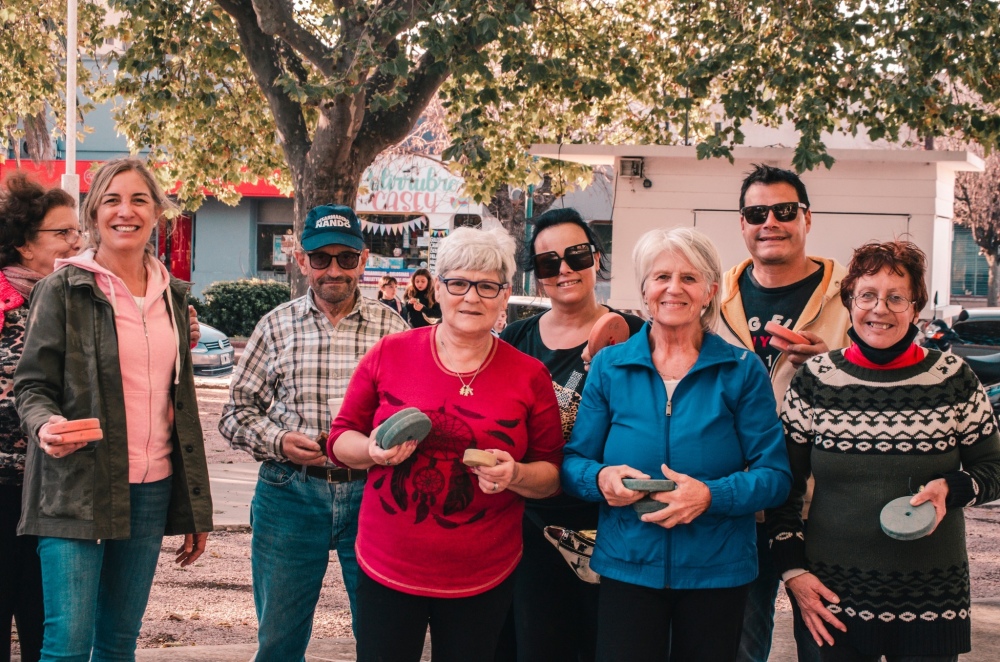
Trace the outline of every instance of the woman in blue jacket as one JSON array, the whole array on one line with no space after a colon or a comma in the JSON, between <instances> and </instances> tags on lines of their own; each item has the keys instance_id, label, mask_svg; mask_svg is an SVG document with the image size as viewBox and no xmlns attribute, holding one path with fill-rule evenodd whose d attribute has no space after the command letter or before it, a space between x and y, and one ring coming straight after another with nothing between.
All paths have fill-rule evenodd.
<instances>
[{"instance_id":1,"label":"woman in blue jacket","mask_svg":"<svg viewBox=\"0 0 1000 662\"><path fill-rule=\"evenodd\" d=\"M753 353L726 343L711 331L718 321L721 268L717 250L705 235L690 228L657 229L641 236L633 252L636 277L651 322L626 343L607 348L594 358L562 469L564 491L601 505L597 542L591 565L601 576L597 658L603 661L649 659L732 661L737 653L748 586L757 573L754 512L781 504L789 492L791 476L782 431L766 370ZM646 493L625 488L623 478L659 478L660 473L677 484L673 491ZM631 506L647 495L667 507L640 516Z\"/></svg>"}]
</instances>

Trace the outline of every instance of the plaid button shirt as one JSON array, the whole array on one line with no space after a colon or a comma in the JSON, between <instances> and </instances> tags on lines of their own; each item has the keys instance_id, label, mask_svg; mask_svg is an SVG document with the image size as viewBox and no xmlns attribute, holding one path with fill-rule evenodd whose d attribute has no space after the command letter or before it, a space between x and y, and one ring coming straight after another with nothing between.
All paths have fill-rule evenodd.
<instances>
[{"instance_id":1,"label":"plaid button shirt","mask_svg":"<svg viewBox=\"0 0 1000 662\"><path fill-rule=\"evenodd\" d=\"M332 423L328 399L344 397L350 379L360 359L383 336L410 328L400 316L382 304L359 295L352 311L335 326L315 305L310 290L306 295L275 308L260 321L251 336L231 381L230 400L223 409L218 428L234 448L246 450L258 460L287 460L281 450L281 439L285 431L299 432L312 438L328 434Z\"/></svg>"}]
</instances>

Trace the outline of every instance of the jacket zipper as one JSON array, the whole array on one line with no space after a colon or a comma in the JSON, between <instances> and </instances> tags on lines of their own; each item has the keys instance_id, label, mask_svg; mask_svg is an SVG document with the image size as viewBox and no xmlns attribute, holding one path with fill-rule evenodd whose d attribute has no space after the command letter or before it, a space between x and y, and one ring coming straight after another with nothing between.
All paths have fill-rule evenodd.
<instances>
[{"instance_id":1,"label":"jacket zipper","mask_svg":"<svg viewBox=\"0 0 1000 662\"><path fill-rule=\"evenodd\" d=\"M140 311L143 327L146 345L147 363L147 395L148 399L147 406L147 440L145 446L145 462L146 466L142 482L145 482L150 467L149 452L149 445L151 441L152 425L152 405L151 356L148 328L144 309L140 307ZM142 302L145 303L145 297Z\"/></svg>"}]
</instances>

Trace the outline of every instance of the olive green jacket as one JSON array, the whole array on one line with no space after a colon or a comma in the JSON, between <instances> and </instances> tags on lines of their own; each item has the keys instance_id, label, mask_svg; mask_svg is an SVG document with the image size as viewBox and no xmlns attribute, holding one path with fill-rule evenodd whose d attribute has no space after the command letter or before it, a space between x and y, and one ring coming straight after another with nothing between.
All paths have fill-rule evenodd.
<instances>
[{"instance_id":1,"label":"olive green jacket","mask_svg":"<svg viewBox=\"0 0 1000 662\"><path fill-rule=\"evenodd\" d=\"M14 388L18 412L29 440L25 472L22 512L17 533L76 539L124 539L130 536L129 460L124 398L113 307L97 284L93 273L68 265L39 282L32 293L24 351L16 371ZM175 414L171 459L173 470L172 490L165 534L169 535L211 531L213 527L209 477L194 385L190 349L190 329L186 299L188 284L172 278L168 291L179 339L180 373L172 392ZM37 432L53 413L70 419L99 418L105 437L59 460L40 450Z\"/></svg>"}]
</instances>

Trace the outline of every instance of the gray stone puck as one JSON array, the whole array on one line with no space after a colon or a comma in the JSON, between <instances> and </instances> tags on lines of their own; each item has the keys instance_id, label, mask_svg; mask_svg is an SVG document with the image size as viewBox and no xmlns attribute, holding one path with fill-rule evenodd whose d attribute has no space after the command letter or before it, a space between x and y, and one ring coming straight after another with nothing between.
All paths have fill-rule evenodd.
<instances>
[{"instance_id":1,"label":"gray stone puck","mask_svg":"<svg viewBox=\"0 0 1000 662\"><path fill-rule=\"evenodd\" d=\"M432 426L429 417L416 408L406 408L392 415L383 422L376 433L376 442L384 451L411 440L422 441L429 433Z\"/></svg>"},{"instance_id":2,"label":"gray stone puck","mask_svg":"<svg viewBox=\"0 0 1000 662\"><path fill-rule=\"evenodd\" d=\"M880 521L883 531L892 538L905 541L914 540L927 535L934 527L936 519L936 511L932 503L926 502L918 506L912 506L909 502L912 497L908 496L895 499L887 503L880 513Z\"/></svg>"},{"instance_id":3,"label":"gray stone puck","mask_svg":"<svg viewBox=\"0 0 1000 662\"><path fill-rule=\"evenodd\" d=\"M645 497L632 504L632 506L635 512L640 515L656 512L665 508L669 505L655 500L649 497Z\"/></svg>"},{"instance_id":4,"label":"gray stone puck","mask_svg":"<svg viewBox=\"0 0 1000 662\"><path fill-rule=\"evenodd\" d=\"M666 479L652 479L622 478L623 485L630 490L654 492L671 491L677 488L674 481Z\"/></svg>"}]
</instances>

